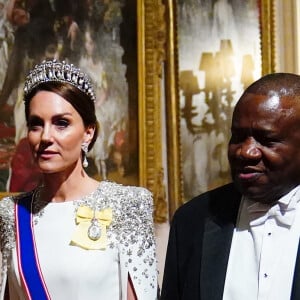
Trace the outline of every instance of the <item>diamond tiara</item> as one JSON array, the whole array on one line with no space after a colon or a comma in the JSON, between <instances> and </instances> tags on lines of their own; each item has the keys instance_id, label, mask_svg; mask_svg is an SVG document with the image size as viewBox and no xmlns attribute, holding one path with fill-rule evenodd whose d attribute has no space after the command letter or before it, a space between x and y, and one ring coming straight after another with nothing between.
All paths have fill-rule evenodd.
<instances>
[{"instance_id":1,"label":"diamond tiara","mask_svg":"<svg viewBox=\"0 0 300 300\"><path fill-rule=\"evenodd\" d=\"M55 60L50 61L44 61L40 64L35 66L26 77L24 88L24 96L26 97L31 91L35 87L41 83L46 82L55 82L55 81L68 83L76 87L83 92L89 96L94 103L96 98L92 83L90 79L87 74L83 73L80 69L75 67L73 64L69 64L64 61L63 62L59 62Z\"/></svg>"}]
</instances>

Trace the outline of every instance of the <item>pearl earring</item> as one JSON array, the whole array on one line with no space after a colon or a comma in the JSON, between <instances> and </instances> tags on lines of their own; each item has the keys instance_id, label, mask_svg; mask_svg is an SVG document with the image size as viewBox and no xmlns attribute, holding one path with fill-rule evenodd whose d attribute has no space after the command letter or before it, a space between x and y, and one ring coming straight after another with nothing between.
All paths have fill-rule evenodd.
<instances>
[{"instance_id":1,"label":"pearl earring","mask_svg":"<svg viewBox=\"0 0 300 300\"><path fill-rule=\"evenodd\" d=\"M87 143L83 143L81 147L81 148L83 152L83 167L86 168L88 167L87 155L88 149L88 145Z\"/></svg>"}]
</instances>

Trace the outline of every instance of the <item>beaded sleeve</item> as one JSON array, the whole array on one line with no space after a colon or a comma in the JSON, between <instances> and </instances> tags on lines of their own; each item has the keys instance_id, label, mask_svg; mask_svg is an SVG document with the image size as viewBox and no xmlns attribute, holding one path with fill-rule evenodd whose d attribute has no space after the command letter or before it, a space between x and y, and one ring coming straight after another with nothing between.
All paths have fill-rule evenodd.
<instances>
[{"instance_id":1,"label":"beaded sleeve","mask_svg":"<svg viewBox=\"0 0 300 300\"><path fill-rule=\"evenodd\" d=\"M109 247L113 248L117 247L119 251L120 259L121 279L122 291L126 291L128 276L131 278L138 299L145 300L155 300L157 297L157 274L153 217L153 202L152 195L147 189L139 187L125 186L110 182L102 182L98 190L89 197L76 204L90 206L96 204L96 209L102 209L105 207L111 207L113 211L113 221L107 232L109 243ZM122 299L126 299L124 292Z\"/></svg>"},{"instance_id":2,"label":"beaded sleeve","mask_svg":"<svg viewBox=\"0 0 300 300\"><path fill-rule=\"evenodd\" d=\"M155 248L154 233L152 217L152 195L145 189L138 188L131 191L127 201L129 203L125 207L123 214L127 216L127 222L123 224L123 228L119 246L120 250L120 257L121 271L124 275L122 277L125 282L122 282L123 285L127 284L128 273L132 280L136 294L138 299L147 300L151 300L156 299L157 285L156 257ZM123 290L126 290L124 286Z\"/></svg>"},{"instance_id":3,"label":"beaded sleeve","mask_svg":"<svg viewBox=\"0 0 300 300\"><path fill-rule=\"evenodd\" d=\"M15 233L14 216L14 197L4 197L0 202L0 246L2 258L1 272L0 295L0 299L4 298L5 287L6 283L7 273L8 257L12 248L14 248L15 244L15 238L14 231Z\"/></svg>"}]
</instances>

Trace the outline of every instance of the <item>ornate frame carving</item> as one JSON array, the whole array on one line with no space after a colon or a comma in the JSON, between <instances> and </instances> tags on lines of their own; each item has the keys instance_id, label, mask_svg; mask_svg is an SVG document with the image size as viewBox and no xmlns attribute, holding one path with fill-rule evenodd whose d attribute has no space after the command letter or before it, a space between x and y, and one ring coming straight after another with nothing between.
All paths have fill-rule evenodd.
<instances>
[{"instance_id":1,"label":"ornate frame carving","mask_svg":"<svg viewBox=\"0 0 300 300\"><path fill-rule=\"evenodd\" d=\"M168 58L166 62L166 116L167 138L167 147L168 155L167 159L168 169L168 180L169 218L170 220L176 208L183 204L183 184L181 162L182 164L181 155L180 132L179 97L179 88L178 65L178 55L177 32L176 9L176 3L172 0L166 0L167 14L166 18L169 23L167 34L167 41L166 48Z\"/></svg>"},{"instance_id":2,"label":"ornate frame carving","mask_svg":"<svg viewBox=\"0 0 300 300\"><path fill-rule=\"evenodd\" d=\"M156 222L164 222L167 218L167 212L165 194L165 188L163 182L162 141L161 126L162 122L161 109L161 96L162 90L161 86L162 74L162 66L165 56L165 31L164 8L161 0L137 0L138 56L139 108L139 184L147 188L153 192L155 205L154 218Z\"/></svg>"},{"instance_id":3,"label":"ornate frame carving","mask_svg":"<svg viewBox=\"0 0 300 300\"><path fill-rule=\"evenodd\" d=\"M274 0L261 0L260 3L261 14L260 18L261 22L261 38L262 60L262 75L276 71L275 70L276 63L275 54L275 33L274 4Z\"/></svg>"},{"instance_id":4,"label":"ornate frame carving","mask_svg":"<svg viewBox=\"0 0 300 300\"><path fill-rule=\"evenodd\" d=\"M168 184L169 206L169 217L171 219L176 209L184 203L183 188L181 148L180 129L179 95L178 58L177 30L176 11L176 1L170 0L165 0L167 8L167 17L169 24L167 34L167 49L166 76L166 111L168 159ZM275 71L275 55L274 10L274 0L258 0L260 7L261 35L262 65L262 75Z\"/></svg>"}]
</instances>

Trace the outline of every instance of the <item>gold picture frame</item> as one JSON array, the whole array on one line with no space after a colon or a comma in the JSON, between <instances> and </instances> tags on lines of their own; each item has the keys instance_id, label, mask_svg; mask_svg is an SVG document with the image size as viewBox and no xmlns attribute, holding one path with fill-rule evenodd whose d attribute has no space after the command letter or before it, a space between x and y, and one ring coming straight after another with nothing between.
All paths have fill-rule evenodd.
<instances>
[{"instance_id":1,"label":"gold picture frame","mask_svg":"<svg viewBox=\"0 0 300 300\"><path fill-rule=\"evenodd\" d=\"M176 209L186 201L183 189L182 154L181 150L182 146L181 142L180 121L181 115L179 101L179 74L178 31L177 8L177 1L166 0L167 12L167 17L169 24L167 34L167 58L166 69L166 118L167 136L168 158L168 184L169 206L169 218L171 219ZM275 71L275 55L274 10L274 0L262 0L257 2L259 7L260 23L261 54L262 58L261 75L267 74Z\"/></svg>"}]
</instances>

